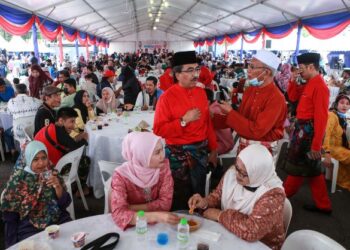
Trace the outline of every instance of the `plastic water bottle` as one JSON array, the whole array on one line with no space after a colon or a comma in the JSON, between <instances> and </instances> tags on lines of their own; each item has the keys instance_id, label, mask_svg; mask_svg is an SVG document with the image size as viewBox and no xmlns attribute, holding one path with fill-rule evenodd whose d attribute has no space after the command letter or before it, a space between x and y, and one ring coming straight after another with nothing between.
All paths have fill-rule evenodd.
<instances>
[{"instance_id":1,"label":"plastic water bottle","mask_svg":"<svg viewBox=\"0 0 350 250\"><path fill-rule=\"evenodd\" d=\"M189 244L189 226L186 218L181 218L179 225L178 223L177 236L177 248L182 250L183 249L187 249L187 248Z\"/></svg>"},{"instance_id":2,"label":"plastic water bottle","mask_svg":"<svg viewBox=\"0 0 350 250\"><path fill-rule=\"evenodd\" d=\"M139 241L144 241L146 239L147 227L147 222L144 211L141 210L137 212L136 225L136 231L137 237Z\"/></svg>"}]
</instances>

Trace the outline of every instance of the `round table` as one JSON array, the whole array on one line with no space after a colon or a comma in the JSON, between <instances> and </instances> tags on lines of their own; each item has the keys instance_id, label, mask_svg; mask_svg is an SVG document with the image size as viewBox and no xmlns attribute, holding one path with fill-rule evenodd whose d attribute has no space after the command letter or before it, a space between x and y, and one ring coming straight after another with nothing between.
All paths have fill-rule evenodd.
<instances>
[{"instance_id":1,"label":"round table","mask_svg":"<svg viewBox=\"0 0 350 250\"><path fill-rule=\"evenodd\" d=\"M176 227L160 223L153 225L148 225L147 239L143 242L139 242L136 237L135 228L130 228L125 231L123 231L116 226L112 219L111 214L103 214L105 215L100 215L88 217L60 225L59 237L53 240L49 239L45 231L37 234L27 239L44 244L49 245L52 250L75 250L71 241L72 234L82 231L88 233L86 240L86 244L99 237L107 233L116 232L120 234L120 239L115 249L122 250L132 250L141 249L148 250L159 249L176 250ZM202 218L202 225L200 229L190 235L190 245L187 250L197 250L196 246L199 242L203 242L209 245L210 249L220 250L243 249L247 250L252 249L269 249L267 246L260 242L248 242L241 239L231 233L218 223L208 220ZM169 236L169 243L165 246L158 246L156 242L156 235L160 232L167 232ZM203 233L208 232L219 233L220 237L218 241L206 238L207 239L202 238ZM13 250L18 249L18 244L8 249Z\"/></svg>"},{"instance_id":2,"label":"round table","mask_svg":"<svg viewBox=\"0 0 350 250\"><path fill-rule=\"evenodd\" d=\"M122 142L129 129L134 129L143 120L147 122L150 126L147 130L152 130L153 127L154 111L140 111L138 112L134 111L129 113L129 117L119 116L113 113L102 118L109 124L107 127L103 127L102 130L93 130L93 127L97 125L89 122L86 125L85 129L89 136L89 144L87 154L91 159L89 174L87 184L93 188L95 197L100 199L104 194L104 189L98 164L99 160L111 161L120 163L124 162L121 152Z\"/></svg>"}]
</instances>

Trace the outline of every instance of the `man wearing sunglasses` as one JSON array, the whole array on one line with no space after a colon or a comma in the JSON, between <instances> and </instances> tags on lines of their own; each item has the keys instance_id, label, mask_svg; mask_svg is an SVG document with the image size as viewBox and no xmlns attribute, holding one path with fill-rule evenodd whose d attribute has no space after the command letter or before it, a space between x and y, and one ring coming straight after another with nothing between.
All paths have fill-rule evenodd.
<instances>
[{"instance_id":1,"label":"man wearing sunglasses","mask_svg":"<svg viewBox=\"0 0 350 250\"><path fill-rule=\"evenodd\" d=\"M229 103L223 103L219 106L225 115L214 115L214 126L219 129L229 127L235 130L240 137L239 151L251 144L261 144L267 147L272 154L276 156L277 150L277 141L282 138L284 129L283 125L286 118L287 110L285 98L274 83L273 78L280 64L280 59L273 53L269 51L263 50L258 52L253 57L248 68L248 81L250 86L244 91L242 102L237 111L233 110Z\"/></svg>"},{"instance_id":2,"label":"man wearing sunglasses","mask_svg":"<svg viewBox=\"0 0 350 250\"><path fill-rule=\"evenodd\" d=\"M217 156L217 146L215 133L211 122L206 94L203 88L196 87L200 69L197 63L195 51L175 52L172 63L174 80L175 84L165 91L159 99L156 109L154 123L154 133L166 139L166 155L170 162L174 183L173 210L188 209L187 201L193 194L198 193L204 196L206 176L206 169L209 161L216 166Z\"/></svg>"}]
</instances>

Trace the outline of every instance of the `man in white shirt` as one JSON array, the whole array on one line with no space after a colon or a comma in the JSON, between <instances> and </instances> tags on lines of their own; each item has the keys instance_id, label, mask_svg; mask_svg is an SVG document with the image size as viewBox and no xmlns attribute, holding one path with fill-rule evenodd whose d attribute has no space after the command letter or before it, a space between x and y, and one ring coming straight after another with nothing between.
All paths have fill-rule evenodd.
<instances>
[{"instance_id":1,"label":"man in white shirt","mask_svg":"<svg viewBox=\"0 0 350 250\"><path fill-rule=\"evenodd\" d=\"M38 109L42 102L42 101L36 98L28 96L28 92L26 84L18 84L15 86L16 90L16 96L8 101L7 106L8 111L13 117L13 128L5 131L5 136L9 137L7 141L13 140L12 136L21 143L25 142L26 136L24 130L27 126L29 132L32 137L32 133L34 130L34 121L35 115ZM12 156L14 156L16 151L14 144L11 143L7 145L11 151Z\"/></svg>"},{"instance_id":2,"label":"man in white shirt","mask_svg":"<svg viewBox=\"0 0 350 250\"><path fill-rule=\"evenodd\" d=\"M155 110L156 105L159 98L163 92L162 90L157 88L157 82L158 82L157 78L153 76L149 76L146 80L145 86L145 90L144 91L140 91L137 97L137 99L135 103L135 107L141 107L142 110L148 110L150 106L154 108L152 109Z\"/></svg>"}]
</instances>

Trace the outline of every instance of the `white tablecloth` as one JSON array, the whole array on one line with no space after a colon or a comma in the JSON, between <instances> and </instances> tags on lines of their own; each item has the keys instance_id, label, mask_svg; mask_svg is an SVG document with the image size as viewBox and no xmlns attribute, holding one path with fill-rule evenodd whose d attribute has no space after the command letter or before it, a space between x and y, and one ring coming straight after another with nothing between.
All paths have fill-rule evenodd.
<instances>
[{"instance_id":1,"label":"white tablecloth","mask_svg":"<svg viewBox=\"0 0 350 250\"><path fill-rule=\"evenodd\" d=\"M229 89L230 90L234 89L233 88L232 85L236 80L237 82L237 79L227 78L220 78L220 85Z\"/></svg>"},{"instance_id":2,"label":"white tablecloth","mask_svg":"<svg viewBox=\"0 0 350 250\"><path fill-rule=\"evenodd\" d=\"M107 233L116 232L120 234L120 239L115 249L122 250L152 250L156 249L171 250L176 250L176 229L168 225L164 224L148 225L147 241L143 242L137 241L135 230L134 228L130 228L125 231L121 231L114 223L110 214L105 214L85 218L60 225L59 237L53 240L49 239L44 231L29 238L26 240L33 240L42 244L50 245L52 250L75 250L71 241L72 234L82 231L88 233L86 240L86 244L99 237ZM200 241L209 244L211 250L223 250L242 249L246 250L253 249L269 249L267 246L260 242L255 242L251 243L243 240L228 231L222 226L215 222L203 219L203 223L200 229L190 235L190 246L187 250L197 250L196 246ZM217 242L208 239L204 239L198 236L204 229L213 232L222 234ZM167 232L169 236L169 241L167 246L158 246L156 242L156 235L160 232ZM15 245L8 249L13 250L18 250L18 245Z\"/></svg>"},{"instance_id":3,"label":"white tablecloth","mask_svg":"<svg viewBox=\"0 0 350 250\"><path fill-rule=\"evenodd\" d=\"M149 130L153 129L153 124L154 112L146 111L135 112L130 112L130 117L124 117L122 116L118 117L114 114L109 117L106 116L104 119L112 118L112 121L108 121L109 125L101 130L92 130L93 125L89 122L86 126L86 130L89 135L88 155L91 159L89 175L87 182L88 185L93 187L95 198L101 198L104 194L103 183L100 174L98 163L101 160L112 161L120 163L124 162L121 153L123 137L127 134L129 129L133 129L143 120L147 122L150 126ZM116 116L119 121L115 121Z\"/></svg>"},{"instance_id":4,"label":"white tablecloth","mask_svg":"<svg viewBox=\"0 0 350 250\"><path fill-rule=\"evenodd\" d=\"M9 127L10 129L13 125L13 118L11 114L7 113L7 103L3 104L2 102L0 105L0 127L4 128L6 131Z\"/></svg>"}]
</instances>

